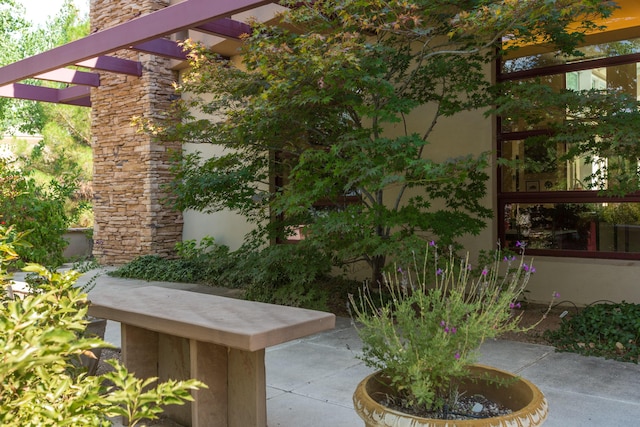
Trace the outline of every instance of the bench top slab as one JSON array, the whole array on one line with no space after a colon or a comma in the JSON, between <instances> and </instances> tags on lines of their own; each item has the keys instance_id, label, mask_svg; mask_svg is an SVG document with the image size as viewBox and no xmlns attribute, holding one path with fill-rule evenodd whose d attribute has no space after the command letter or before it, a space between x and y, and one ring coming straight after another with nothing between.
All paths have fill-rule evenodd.
<instances>
[{"instance_id":1,"label":"bench top slab","mask_svg":"<svg viewBox=\"0 0 640 427\"><path fill-rule=\"evenodd\" d=\"M89 314L93 316L108 319L154 331L204 342L209 342L246 351L254 351L334 328L335 322L335 314L311 310L263 303L154 286L125 289L120 288L93 290L89 297L91 303Z\"/></svg>"}]
</instances>

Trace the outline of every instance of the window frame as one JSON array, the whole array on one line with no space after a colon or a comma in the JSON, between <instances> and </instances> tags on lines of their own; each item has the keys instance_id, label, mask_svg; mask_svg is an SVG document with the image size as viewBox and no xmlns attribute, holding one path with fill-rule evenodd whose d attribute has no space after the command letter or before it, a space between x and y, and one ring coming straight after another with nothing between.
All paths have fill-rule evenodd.
<instances>
[{"instance_id":1,"label":"window frame","mask_svg":"<svg viewBox=\"0 0 640 427\"><path fill-rule=\"evenodd\" d=\"M527 204L589 203L640 203L640 191L621 197L607 197L599 195L597 190L538 191L533 192L521 191L503 192L503 178L504 168L497 165L496 183L495 187L497 191L497 227L498 237L504 248L508 245L506 233L507 229L504 219L507 205L520 203ZM640 52L630 54L572 62L565 64L554 64L549 66L503 73L501 57L497 59L496 70L496 82L501 82L522 80L551 75L563 74L603 67L609 67L628 64L640 64ZM607 259L640 260L640 252L615 252L580 250L556 249L539 249L527 248L527 254L532 255L559 257L571 257L591 259ZM522 140L528 137L550 134L550 130L540 129L528 131L504 132L499 115L496 119L496 158L501 158L504 141ZM640 77L636 83L640 85Z\"/></svg>"}]
</instances>

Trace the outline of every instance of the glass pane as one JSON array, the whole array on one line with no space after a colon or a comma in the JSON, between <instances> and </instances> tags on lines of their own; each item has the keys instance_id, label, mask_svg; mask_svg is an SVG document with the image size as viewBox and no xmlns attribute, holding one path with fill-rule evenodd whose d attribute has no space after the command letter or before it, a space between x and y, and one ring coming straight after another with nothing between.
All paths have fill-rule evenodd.
<instances>
[{"instance_id":1,"label":"glass pane","mask_svg":"<svg viewBox=\"0 0 640 427\"><path fill-rule=\"evenodd\" d=\"M558 144L554 147L548 147L544 136L530 140L516 140L502 142L502 159L509 161L508 165L502 166L502 192L520 192L561 191L582 189L576 174L592 173L590 169L580 165L581 162L567 162L558 160L566 151L563 144Z\"/></svg>"},{"instance_id":2,"label":"glass pane","mask_svg":"<svg viewBox=\"0 0 640 427\"><path fill-rule=\"evenodd\" d=\"M578 51L582 52L584 56L564 56L560 55L556 52L552 52L508 59L503 62L502 67L502 72L507 73L532 69L546 67L545 66L566 64L601 58L612 57L640 52L640 39L627 40L591 45L579 48Z\"/></svg>"},{"instance_id":3,"label":"glass pane","mask_svg":"<svg viewBox=\"0 0 640 427\"><path fill-rule=\"evenodd\" d=\"M567 203L547 204L505 204L505 239L507 247L514 249L518 241L526 244L526 248L535 249L572 250L595 252L640 253L640 203L595 203L571 204Z\"/></svg>"}]
</instances>

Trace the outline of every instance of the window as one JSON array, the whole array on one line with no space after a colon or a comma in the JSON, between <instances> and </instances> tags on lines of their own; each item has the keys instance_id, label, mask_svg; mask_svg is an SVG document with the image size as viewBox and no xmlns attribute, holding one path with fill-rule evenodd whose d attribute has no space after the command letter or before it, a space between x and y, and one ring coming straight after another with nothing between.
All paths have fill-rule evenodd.
<instances>
[{"instance_id":1,"label":"window","mask_svg":"<svg viewBox=\"0 0 640 427\"><path fill-rule=\"evenodd\" d=\"M575 158L568 160L558 160L572 148L564 144L548 145L550 120L570 120L560 111L533 125L505 117L498 118L498 154L505 159L515 161L511 167L504 166L499 169L498 193L499 235L505 246L514 247L516 241L527 242L528 253L545 255L640 259L640 194L612 199L598 196L594 188L593 174L600 167L615 162L614 158ZM576 90L613 88L640 99L640 39L629 39L582 47L583 57L565 58L548 53L504 60L499 67L498 80L524 81L538 79L553 88ZM602 188L606 188L607 182L596 182ZM634 169L640 165L629 165Z\"/></svg>"}]
</instances>

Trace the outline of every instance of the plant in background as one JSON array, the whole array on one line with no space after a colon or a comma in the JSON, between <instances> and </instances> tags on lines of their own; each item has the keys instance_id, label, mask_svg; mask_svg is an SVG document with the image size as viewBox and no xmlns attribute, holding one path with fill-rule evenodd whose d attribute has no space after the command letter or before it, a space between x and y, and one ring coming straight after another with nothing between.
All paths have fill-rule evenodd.
<instances>
[{"instance_id":1,"label":"plant in background","mask_svg":"<svg viewBox=\"0 0 640 427\"><path fill-rule=\"evenodd\" d=\"M640 363L640 305L624 302L615 304L607 303L590 305L582 309L568 320L563 320L560 328L554 331L545 331L544 337L555 346L557 351L573 352L587 356L598 356L627 362Z\"/></svg>"},{"instance_id":2,"label":"plant in background","mask_svg":"<svg viewBox=\"0 0 640 427\"><path fill-rule=\"evenodd\" d=\"M79 362L81 355L89 355L93 349L110 346L100 339L86 336L88 301L82 290L74 286L79 273L72 271L62 273L52 272L41 266L31 264L27 270L40 276L37 290L20 298L13 298L8 264L18 257L13 247L20 244L24 235L14 233L11 228L0 227L0 269L2 273L1 284L4 291L0 304L0 346L3 350L0 368L0 424L7 427L42 426L111 426L110 417L126 414L131 425L136 426L142 418L155 419L162 410L163 405L183 403L192 399L189 391L205 386L196 380L170 381L154 385L155 379L145 380L137 379L122 366L114 364L116 371L99 376L89 376Z\"/></svg>"},{"instance_id":3,"label":"plant in background","mask_svg":"<svg viewBox=\"0 0 640 427\"><path fill-rule=\"evenodd\" d=\"M75 192L76 187L74 182L60 182L52 180L50 185L41 185L30 175L4 160L0 160L0 178L2 185L0 196L0 219L7 223L13 224L17 231L30 231L29 247L17 247L16 250L20 256L21 261L39 263L52 267L56 267L64 263L63 250L69 244L63 237L73 219L65 208L66 203Z\"/></svg>"},{"instance_id":4,"label":"plant in background","mask_svg":"<svg viewBox=\"0 0 640 427\"><path fill-rule=\"evenodd\" d=\"M469 374L470 366L477 361L479 347L487 338L494 338L505 332L519 330L519 316L514 315L514 311L531 275L536 269L525 261L524 256L503 255L498 250L488 266L472 267L467 258L456 257L451 250L448 255L439 256L436 246L431 244L422 263L415 261L411 270L398 269L396 273L386 275L383 289L378 296L366 286L358 297L350 296L357 331L364 344L361 358L367 365L382 371L395 393L395 404L400 408L412 408L412 413L427 414L433 418L446 417L446 411L454 410L458 384Z\"/></svg>"}]
</instances>

